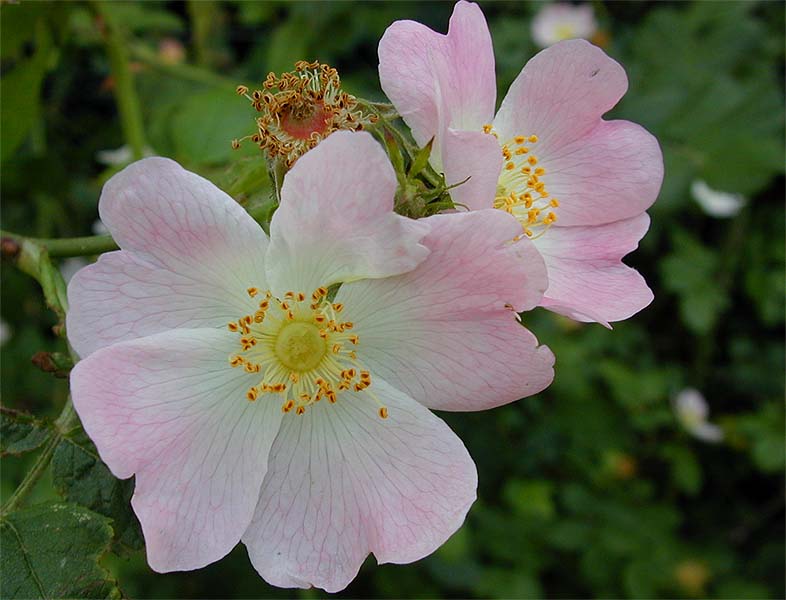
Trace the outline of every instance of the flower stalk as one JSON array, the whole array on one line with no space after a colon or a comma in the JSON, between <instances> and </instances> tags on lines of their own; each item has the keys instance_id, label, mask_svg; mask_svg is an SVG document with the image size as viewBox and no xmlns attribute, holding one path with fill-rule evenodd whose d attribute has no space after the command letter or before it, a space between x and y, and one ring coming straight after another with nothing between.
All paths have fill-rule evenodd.
<instances>
[{"instance_id":1,"label":"flower stalk","mask_svg":"<svg viewBox=\"0 0 786 600\"><path fill-rule=\"evenodd\" d=\"M107 53L114 82L114 93L124 136L132 151L134 160L141 159L144 155L144 150L146 146L140 102L135 88L125 41L122 36L111 12L103 2L93 4L97 13L103 20L105 24L105 33L104 37Z\"/></svg>"}]
</instances>

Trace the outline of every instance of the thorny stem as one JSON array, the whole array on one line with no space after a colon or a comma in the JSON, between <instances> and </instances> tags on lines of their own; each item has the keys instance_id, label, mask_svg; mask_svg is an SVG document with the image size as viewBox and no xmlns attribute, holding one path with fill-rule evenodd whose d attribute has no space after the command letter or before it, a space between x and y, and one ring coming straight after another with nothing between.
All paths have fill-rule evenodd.
<instances>
[{"instance_id":1,"label":"thorny stem","mask_svg":"<svg viewBox=\"0 0 786 600\"><path fill-rule=\"evenodd\" d=\"M111 13L106 7L104 2L96 2L94 6L97 13L103 18L106 27L105 36L106 49L114 82L114 93L125 139L131 149L134 159L139 159L143 157L146 144L142 120L141 106L136 91L125 42Z\"/></svg>"}]
</instances>

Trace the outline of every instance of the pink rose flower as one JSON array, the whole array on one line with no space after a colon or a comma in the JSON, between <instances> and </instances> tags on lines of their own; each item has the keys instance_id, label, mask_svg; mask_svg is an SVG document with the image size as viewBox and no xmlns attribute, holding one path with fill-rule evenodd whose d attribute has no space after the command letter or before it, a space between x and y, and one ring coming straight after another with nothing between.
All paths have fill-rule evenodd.
<instances>
[{"instance_id":1,"label":"pink rose flower","mask_svg":"<svg viewBox=\"0 0 786 600\"><path fill-rule=\"evenodd\" d=\"M379 44L381 86L411 130L416 141L423 146L433 137L432 165L444 173L448 185L463 183L450 191L454 201L474 210L495 207L515 215L545 261L550 282L540 305L580 321L612 322L628 318L650 303L654 296L639 273L621 263L621 258L635 248L650 224L646 210L657 198L663 175L662 155L656 139L639 125L625 121L605 121L601 117L618 102L628 88L625 70L598 48L583 40L563 41L539 53L525 65L494 116L496 92L493 47L484 16L476 4L460 1L455 7L446 36L413 21L397 21L388 28Z\"/></svg>"},{"instance_id":2,"label":"pink rose flower","mask_svg":"<svg viewBox=\"0 0 786 600\"><path fill-rule=\"evenodd\" d=\"M428 409L480 411L541 391L552 381L553 354L517 322L514 311L535 307L546 284L545 269L529 248L509 243L519 226L509 215L492 210L411 220L392 212L396 178L384 152L368 133L336 132L303 157L285 177L281 205L271 223L270 236L232 199L207 181L164 158L137 161L107 182L100 199L99 215L122 249L77 272L69 284L68 340L82 358L71 374L74 407L103 459L117 478L137 477L132 504L144 531L149 565L158 572L196 569L220 559L242 540L257 571L272 585L342 590L355 576L369 551L381 562L408 563L431 553L459 528L476 496L477 471L461 440ZM330 301L328 287L343 283Z\"/></svg>"}]
</instances>

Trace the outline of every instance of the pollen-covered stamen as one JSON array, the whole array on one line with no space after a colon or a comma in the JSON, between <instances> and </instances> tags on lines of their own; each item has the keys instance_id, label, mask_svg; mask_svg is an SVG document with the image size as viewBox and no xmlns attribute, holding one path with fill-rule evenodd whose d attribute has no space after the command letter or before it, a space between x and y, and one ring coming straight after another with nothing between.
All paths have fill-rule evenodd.
<instances>
[{"instance_id":1,"label":"pollen-covered stamen","mask_svg":"<svg viewBox=\"0 0 786 600\"><path fill-rule=\"evenodd\" d=\"M360 342L359 335L351 333L355 323L338 318L344 305L328 302L328 288L320 287L309 296L301 292L286 292L280 300L268 291L263 292L251 286L247 291L249 297L257 301L256 311L228 324L228 330L239 334L239 351L229 357L230 367L242 367L247 373L260 373L261 381L246 392L247 401L256 401L263 393L277 393L283 396L282 412L302 415L309 406L324 399L331 403L337 402L339 393L348 390L366 393L379 407L378 413L381 418L387 418L388 412L369 388L372 384L371 374L359 364L355 349Z\"/></svg>"},{"instance_id":2,"label":"pollen-covered stamen","mask_svg":"<svg viewBox=\"0 0 786 600\"><path fill-rule=\"evenodd\" d=\"M253 91L249 96L249 89L238 85L237 92L249 99L256 110L263 114L257 120L258 132L243 139L251 139L273 159L281 157L290 168L297 159L331 133L342 129L356 131L377 120L377 116L364 114L358 107L357 99L341 90L341 82L336 69L318 62L299 61L295 65L295 71L284 73L278 78L273 72L269 73L262 85L263 89ZM242 140L234 140L232 144L236 149Z\"/></svg>"},{"instance_id":3,"label":"pollen-covered stamen","mask_svg":"<svg viewBox=\"0 0 786 600\"><path fill-rule=\"evenodd\" d=\"M500 141L504 163L498 182L497 193L493 206L514 215L522 225L523 231L528 237L539 237L557 220L557 216L553 210L559 206L559 201L550 195L542 178L547 174L533 150L539 139L534 135L520 135L506 141ZM483 131L500 139L492 125L483 125Z\"/></svg>"}]
</instances>

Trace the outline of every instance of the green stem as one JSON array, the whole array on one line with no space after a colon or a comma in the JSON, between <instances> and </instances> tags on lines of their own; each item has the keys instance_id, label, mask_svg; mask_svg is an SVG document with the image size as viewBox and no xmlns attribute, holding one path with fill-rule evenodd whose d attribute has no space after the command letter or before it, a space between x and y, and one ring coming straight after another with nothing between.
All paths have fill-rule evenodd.
<instances>
[{"instance_id":1,"label":"green stem","mask_svg":"<svg viewBox=\"0 0 786 600\"><path fill-rule=\"evenodd\" d=\"M106 25L105 40L106 48L114 81L114 93L125 139L131 149L134 159L141 159L144 155L144 150L146 146L140 102L135 87L126 46L110 8L103 2L96 2L94 6L96 11L103 19Z\"/></svg>"},{"instance_id":2,"label":"green stem","mask_svg":"<svg viewBox=\"0 0 786 600\"><path fill-rule=\"evenodd\" d=\"M76 416L70 396L59 416L54 423L55 427L44 448L33 465L7 502L3 506L1 512L5 515L18 508L33 489L47 468L56 449L63 437L73 426L76 422Z\"/></svg>"}]
</instances>

